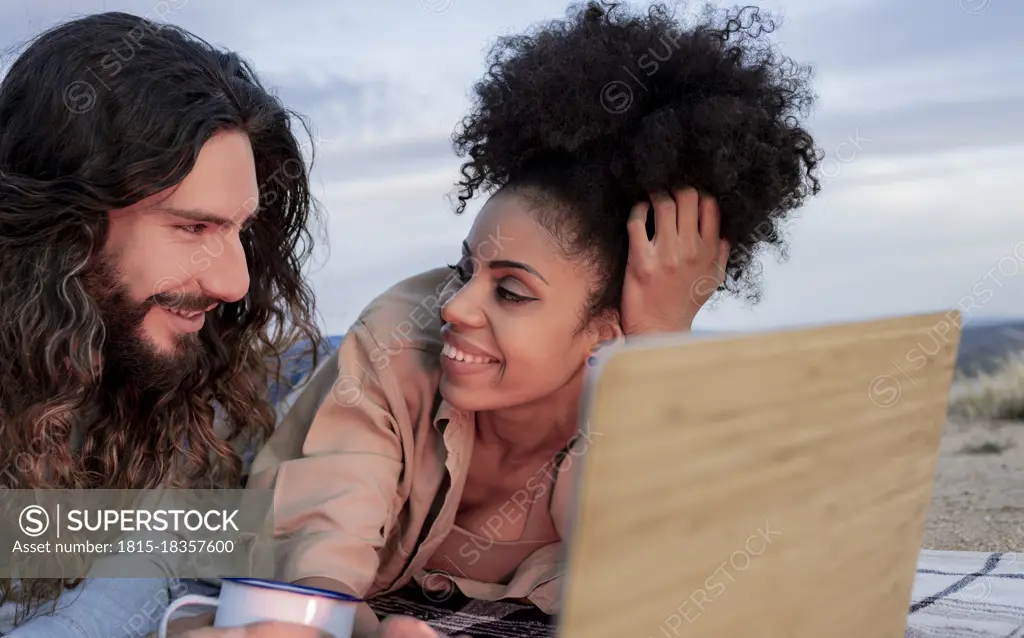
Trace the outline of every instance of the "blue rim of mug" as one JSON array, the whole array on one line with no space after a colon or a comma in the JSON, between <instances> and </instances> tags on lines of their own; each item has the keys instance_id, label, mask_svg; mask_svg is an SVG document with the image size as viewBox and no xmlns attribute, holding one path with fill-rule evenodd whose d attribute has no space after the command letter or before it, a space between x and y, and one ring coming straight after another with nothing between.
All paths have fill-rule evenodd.
<instances>
[{"instance_id":1,"label":"blue rim of mug","mask_svg":"<svg viewBox=\"0 0 1024 638\"><path fill-rule=\"evenodd\" d=\"M223 581L228 581L270 590L294 593L302 593L319 596L334 600L345 602L354 602L359 603L364 602L362 599L346 594L314 587L278 581L254 578L222 578Z\"/></svg>"}]
</instances>

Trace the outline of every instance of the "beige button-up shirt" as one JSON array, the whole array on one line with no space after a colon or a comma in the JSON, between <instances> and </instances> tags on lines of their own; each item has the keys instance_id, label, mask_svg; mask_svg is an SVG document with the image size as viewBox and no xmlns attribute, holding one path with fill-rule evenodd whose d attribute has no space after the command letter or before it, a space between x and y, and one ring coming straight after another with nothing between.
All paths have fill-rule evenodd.
<instances>
[{"instance_id":1,"label":"beige button-up shirt","mask_svg":"<svg viewBox=\"0 0 1024 638\"><path fill-rule=\"evenodd\" d=\"M530 554L506 585L426 573L425 564L454 525L474 446L475 414L453 408L439 397L440 300L451 271L442 267L404 280L371 302L345 336L339 350L314 372L309 383L293 394L276 431L255 460L249 486L260 488L274 487L277 578L291 582L310 577L326 577L340 581L365 598L396 590L415 580L429 591L450 586L453 581L466 596L487 600L526 599L547 613L558 612L560 579L563 573L561 541L546 545ZM553 460L543 471L548 477L523 491L539 502L537 485L554 485L549 508L560 537L566 538L568 498L576 472L567 472L589 444L589 434L583 431L565 455ZM501 511L511 517L524 500L514 498Z\"/></svg>"}]
</instances>

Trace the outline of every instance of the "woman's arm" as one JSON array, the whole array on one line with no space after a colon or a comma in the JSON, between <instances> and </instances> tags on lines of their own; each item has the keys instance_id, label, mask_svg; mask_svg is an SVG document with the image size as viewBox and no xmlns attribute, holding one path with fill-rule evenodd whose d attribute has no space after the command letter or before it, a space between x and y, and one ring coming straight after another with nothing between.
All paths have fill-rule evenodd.
<instances>
[{"instance_id":1,"label":"woman's arm","mask_svg":"<svg viewBox=\"0 0 1024 638\"><path fill-rule=\"evenodd\" d=\"M392 406L402 398L390 371L370 358L377 345L364 325L357 322L345 337L339 349L337 382L321 403L302 438L299 458L286 458L252 476L247 487L259 489L274 488L275 550L278 579L331 589L361 597L371 588L379 566L378 550L382 548L397 513L392 511L403 462L402 447ZM290 413L283 419L276 436L288 439L295 435L289 428L303 430L307 424ZM376 629L376 619L368 607L360 614ZM257 458L257 468L266 465Z\"/></svg>"}]
</instances>

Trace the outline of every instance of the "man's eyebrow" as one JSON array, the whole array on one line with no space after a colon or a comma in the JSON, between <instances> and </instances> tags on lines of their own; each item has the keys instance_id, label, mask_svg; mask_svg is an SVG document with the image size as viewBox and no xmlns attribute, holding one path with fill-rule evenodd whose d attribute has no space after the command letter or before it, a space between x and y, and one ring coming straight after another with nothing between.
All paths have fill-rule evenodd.
<instances>
[{"instance_id":1,"label":"man's eyebrow","mask_svg":"<svg viewBox=\"0 0 1024 638\"><path fill-rule=\"evenodd\" d=\"M492 260L490 263L491 267L498 268L507 268L523 270L532 274L548 285L550 285L544 277L532 267L524 263L508 260ZM470 253L468 242L464 241L462 245L464 255L469 255Z\"/></svg>"},{"instance_id":2,"label":"man's eyebrow","mask_svg":"<svg viewBox=\"0 0 1024 638\"><path fill-rule=\"evenodd\" d=\"M237 218L226 218L206 211L195 209L185 209L174 207L160 206L156 210L199 223L208 223L217 225L235 223L243 224L250 220L256 216L256 212Z\"/></svg>"}]
</instances>

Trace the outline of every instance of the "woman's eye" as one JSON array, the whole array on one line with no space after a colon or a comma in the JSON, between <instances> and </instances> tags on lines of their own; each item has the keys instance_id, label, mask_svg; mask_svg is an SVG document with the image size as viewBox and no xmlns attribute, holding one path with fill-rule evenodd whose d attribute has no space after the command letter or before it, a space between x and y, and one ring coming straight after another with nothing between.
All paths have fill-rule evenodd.
<instances>
[{"instance_id":1,"label":"woman's eye","mask_svg":"<svg viewBox=\"0 0 1024 638\"><path fill-rule=\"evenodd\" d=\"M500 298L513 303L521 303L532 300L530 298L514 293L503 287L498 286L497 293Z\"/></svg>"}]
</instances>

